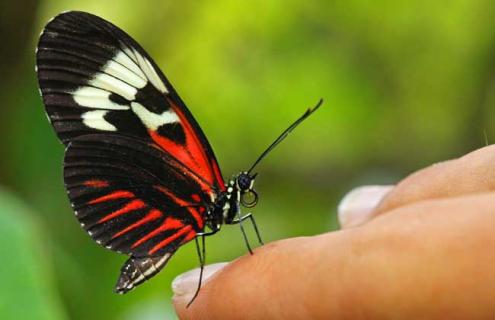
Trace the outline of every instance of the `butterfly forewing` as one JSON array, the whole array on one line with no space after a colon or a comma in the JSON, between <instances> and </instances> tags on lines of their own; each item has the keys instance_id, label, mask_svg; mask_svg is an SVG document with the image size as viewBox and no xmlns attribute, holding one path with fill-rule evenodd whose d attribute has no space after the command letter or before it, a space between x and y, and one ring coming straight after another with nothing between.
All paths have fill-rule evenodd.
<instances>
[{"instance_id":1,"label":"butterfly forewing","mask_svg":"<svg viewBox=\"0 0 495 320\"><path fill-rule=\"evenodd\" d=\"M79 136L87 134L104 134L115 133L131 136L146 142L152 142L178 160L191 171L206 181L210 186L210 193L224 189L224 183L213 152L201 129L169 82L150 57L131 37L114 25L96 16L81 12L68 12L55 17L45 28L40 38L37 51L37 66L39 82L43 98L49 118L59 138L66 144Z\"/></svg>"}]
</instances>

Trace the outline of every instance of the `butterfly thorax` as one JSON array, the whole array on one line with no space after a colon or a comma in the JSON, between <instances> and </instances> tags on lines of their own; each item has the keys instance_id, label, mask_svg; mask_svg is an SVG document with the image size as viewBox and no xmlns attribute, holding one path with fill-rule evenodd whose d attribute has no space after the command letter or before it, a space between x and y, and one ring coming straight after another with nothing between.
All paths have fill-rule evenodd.
<instances>
[{"instance_id":1,"label":"butterfly thorax","mask_svg":"<svg viewBox=\"0 0 495 320\"><path fill-rule=\"evenodd\" d=\"M242 172L239 174L232 177L226 185L226 190L219 195L216 200L211 211L210 218L207 222L207 225L213 230L218 230L222 224L236 224L240 216L240 208L241 204L246 207L251 207L255 206L258 200L257 194L253 188L255 176L251 176L246 172Z\"/></svg>"}]
</instances>

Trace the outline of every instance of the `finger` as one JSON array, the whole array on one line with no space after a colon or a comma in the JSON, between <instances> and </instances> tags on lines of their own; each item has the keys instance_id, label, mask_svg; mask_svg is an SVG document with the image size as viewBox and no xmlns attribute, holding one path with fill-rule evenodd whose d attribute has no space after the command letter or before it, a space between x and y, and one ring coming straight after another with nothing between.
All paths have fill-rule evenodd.
<instances>
[{"instance_id":1,"label":"finger","mask_svg":"<svg viewBox=\"0 0 495 320\"><path fill-rule=\"evenodd\" d=\"M472 152L458 159L448 161L436 164L414 173L400 182L383 200L375 210L374 215L377 215L395 208L411 203L425 200L452 197L469 194L486 192L495 190L495 144Z\"/></svg>"},{"instance_id":2,"label":"finger","mask_svg":"<svg viewBox=\"0 0 495 320\"><path fill-rule=\"evenodd\" d=\"M251 256L245 256L229 264L212 276L202 289L194 303L186 310L187 301L174 298L174 305L181 319L246 319L341 318L357 319L364 318L397 318L397 314L404 318L430 319L445 318L488 318L495 315L495 308L492 303L495 280L495 270L492 266L495 261L495 234L492 227L495 223L495 194L479 194L442 200L426 201L393 210L392 214L379 217L361 227L316 236L284 240L261 247Z\"/></svg>"},{"instance_id":3,"label":"finger","mask_svg":"<svg viewBox=\"0 0 495 320\"><path fill-rule=\"evenodd\" d=\"M307 309L306 300L315 298L314 292L319 290L315 272L321 275L320 271L315 269L319 264L320 257L314 254L316 248L323 245L322 236L290 239L268 244L256 250L254 255L248 255L234 261L215 273L203 287L195 301L186 309L188 301L179 296L174 296L173 302L180 319L295 319L316 318L312 311ZM342 256L345 252L338 252L345 247L335 243L334 247L337 256ZM330 264L325 272L331 274L337 272Z\"/></svg>"},{"instance_id":4,"label":"finger","mask_svg":"<svg viewBox=\"0 0 495 320\"><path fill-rule=\"evenodd\" d=\"M384 197L392 190L393 186L387 186L364 186L356 188L347 193L338 205L338 217L341 228L347 228L359 226L371 220L374 216L374 210Z\"/></svg>"},{"instance_id":5,"label":"finger","mask_svg":"<svg viewBox=\"0 0 495 320\"><path fill-rule=\"evenodd\" d=\"M179 300L189 304L196 292L200 275L200 270L201 269L197 268L180 275L175 278L172 283L172 287L174 294L174 300L179 301ZM219 271L227 265L227 263L214 263L216 264L206 265L203 271L202 285L204 285Z\"/></svg>"},{"instance_id":6,"label":"finger","mask_svg":"<svg viewBox=\"0 0 495 320\"><path fill-rule=\"evenodd\" d=\"M495 234L492 229L495 224L495 193L484 193L437 200L430 200L419 202L392 210L389 214L378 217L361 228L354 229L359 231L361 245L354 252L361 260L352 265L353 273L358 275L355 279L355 287L361 294L357 301L366 299L369 304L366 314L372 314L371 318L393 318L416 319L487 319L495 318L495 307L492 301L495 284L495 272L492 267L495 260ZM359 276L364 269L367 274Z\"/></svg>"}]
</instances>

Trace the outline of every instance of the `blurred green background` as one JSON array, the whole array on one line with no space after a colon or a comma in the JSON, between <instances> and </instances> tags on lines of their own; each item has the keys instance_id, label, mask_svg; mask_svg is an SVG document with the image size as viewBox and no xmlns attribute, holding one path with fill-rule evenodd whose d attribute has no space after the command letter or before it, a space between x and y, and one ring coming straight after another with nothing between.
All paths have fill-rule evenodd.
<instances>
[{"instance_id":1,"label":"blurred green background","mask_svg":"<svg viewBox=\"0 0 495 320\"><path fill-rule=\"evenodd\" d=\"M156 319L173 318L170 284L175 276L198 265L193 244L183 247L159 276L125 296L115 295L112 290L125 257L100 248L81 230L72 213L63 187L62 164L63 150L46 119L38 92L34 67L34 49L40 31L49 18L64 10L84 10L106 18L128 32L154 57L201 124L215 151L225 177L247 168L261 151L292 121L321 97L326 99L325 105L260 165L257 186L261 201L254 211L263 236L268 241L289 237L310 235L336 229L336 205L344 193L357 185L393 183L413 171L435 162L458 156L494 141L495 130L495 2L486 0L469 0L442 2L420 1L289 1L285 0L149 1L122 1L115 3L91 0L36 1L32 0L12 1L0 0L0 137L0 248L2 252L0 298L1 319ZM208 239L208 262L229 261L247 252L238 228L233 226Z\"/></svg>"}]
</instances>

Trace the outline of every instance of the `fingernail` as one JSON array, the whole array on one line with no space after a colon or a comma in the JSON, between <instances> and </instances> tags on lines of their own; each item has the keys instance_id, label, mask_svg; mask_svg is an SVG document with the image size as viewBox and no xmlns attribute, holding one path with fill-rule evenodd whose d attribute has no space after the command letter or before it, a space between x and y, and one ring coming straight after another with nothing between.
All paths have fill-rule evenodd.
<instances>
[{"instance_id":1,"label":"fingernail","mask_svg":"<svg viewBox=\"0 0 495 320\"><path fill-rule=\"evenodd\" d=\"M200 272L200 268L196 268L180 275L175 278L172 282L172 289L174 293L173 299L177 302L184 301L184 303L188 303L195 293L197 289L199 278ZM226 266L229 263L215 263L204 267L203 274L202 285L206 284L211 277L217 272Z\"/></svg>"},{"instance_id":2,"label":"fingernail","mask_svg":"<svg viewBox=\"0 0 495 320\"><path fill-rule=\"evenodd\" d=\"M346 228L362 225L371 219L373 210L390 191L394 187L391 185L384 186L364 186L353 189L345 195L338 206L338 216L341 227Z\"/></svg>"}]
</instances>

